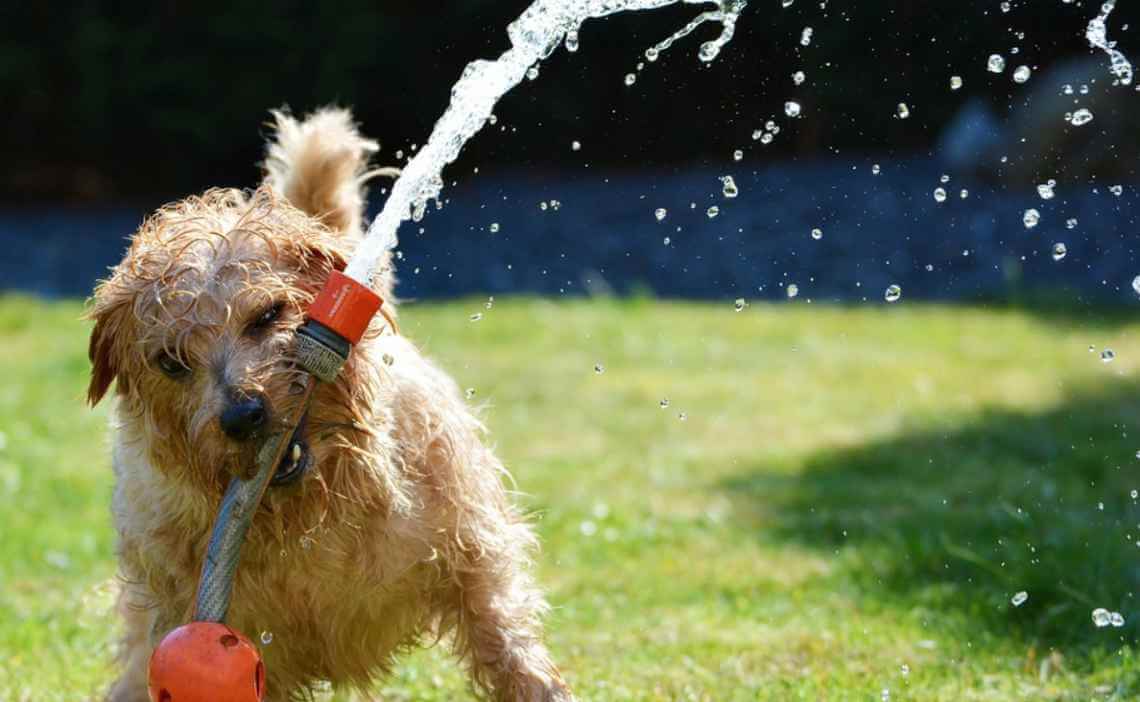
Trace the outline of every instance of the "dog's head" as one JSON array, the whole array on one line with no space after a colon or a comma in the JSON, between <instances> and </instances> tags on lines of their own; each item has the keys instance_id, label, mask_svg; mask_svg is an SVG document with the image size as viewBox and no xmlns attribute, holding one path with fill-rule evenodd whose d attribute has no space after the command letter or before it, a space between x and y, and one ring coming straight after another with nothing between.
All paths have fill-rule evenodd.
<instances>
[{"instance_id":1,"label":"dog's head","mask_svg":"<svg viewBox=\"0 0 1140 702\"><path fill-rule=\"evenodd\" d=\"M333 229L263 187L248 197L237 190L213 190L158 210L137 232L124 259L96 290L89 314L96 321L90 340L91 378L87 399L95 405L116 383L121 419L133 428L156 468L213 489L222 486L228 474L249 474L262 439L281 428L280 419L297 399L299 383L292 356L292 332L302 323L305 310L333 269L343 268L354 241L349 233ZM340 383L323 389L298 436L298 464L319 459L318 433L336 425L352 425L354 418L349 389Z\"/></svg>"}]
</instances>

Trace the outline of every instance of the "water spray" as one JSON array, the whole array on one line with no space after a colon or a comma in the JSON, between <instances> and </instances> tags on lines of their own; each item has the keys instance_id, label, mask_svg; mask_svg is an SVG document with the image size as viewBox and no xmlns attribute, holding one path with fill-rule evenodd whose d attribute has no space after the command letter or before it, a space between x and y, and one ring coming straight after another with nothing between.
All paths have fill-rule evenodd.
<instances>
[{"instance_id":1,"label":"water spray","mask_svg":"<svg viewBox=\"0 0 1140 702\"><path fill-rule=\"evenodd\" d=\"M379 216L373 222L343 273L334 271L308 310L306 321L294 334L295 363L304 371L297 402L284 419L286 429L269 437L258 452L256 470L251 478L234 477L223 496L209 541L197 592L193 621L170 632L156 648L150 660L148 686L151 702L255 702L265 698L266 672L258 650L245 636L225 624L241 547L254 515L307 410L317 383L333 381L384 302L369 286L378 264L397 244L397 228L406 219L421 220L429 202L442 192L442 169L456 159L466 142L490 120L496 102L523 79L527 71L572 37L576 48L578 29L585 20L625 11L654 9L677 4L714 5L646 53L655 57L707 21L720 22L721 35L700 45L699 59L710 62L733 37L736 20L748 0L537 0L507 27L512 46L496 60L470 62L452 89L449 105L434 127L427 143L405 166Z\"/></svg>"}]
</instances>

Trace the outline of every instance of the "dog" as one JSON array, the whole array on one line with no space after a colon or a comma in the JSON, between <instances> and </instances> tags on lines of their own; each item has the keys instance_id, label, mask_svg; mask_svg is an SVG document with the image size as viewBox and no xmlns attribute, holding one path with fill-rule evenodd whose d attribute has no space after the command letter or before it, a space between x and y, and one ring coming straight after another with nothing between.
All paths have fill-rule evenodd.
<instances>
[{"instance_id":1,"label":"dog","mask_svg":"<svg viewBox=\"0 0 1140 702\"><path fill-rule=\"evenodd\" d=\"M548 606L530 571L537 537L503 486L507 470L482 440L484 428L465 402L455 382L378 315L335 382L319 384L305 419L254 519L243 548L226 623L257 638L267 671L266 700L303 698L322 687L364 690L383 675L401 649L448 638L467 668L476 692L499 701L573 700L543 641L542 620ZM368 160L378 145L360 135L348 110L325 108L302 120L274 111L275 135L268 145L264 180L257 190L215 189L160 208L135 232L124 258L97 287L89 307L91 376L87 399L94 406L114 387L112 458L114 473L113 510L122 587L119 607L126 622L120 676L107 694L110 702L145 702L149 656L165 634L190 620L206 547L224 489L233 476L250 474L259 447L299 391L291 338L331 270L343 269L362 233L365 198ZM394 316L390 258L371 284Z\"/></svg>"}]
</instances>

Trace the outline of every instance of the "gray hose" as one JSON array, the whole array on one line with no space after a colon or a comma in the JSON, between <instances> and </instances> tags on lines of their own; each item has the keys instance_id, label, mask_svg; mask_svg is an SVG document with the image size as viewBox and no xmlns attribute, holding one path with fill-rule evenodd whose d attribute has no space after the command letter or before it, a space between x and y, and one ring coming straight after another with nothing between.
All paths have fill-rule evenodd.
<instances>
[{"instance_id":1,"label":"gray hose","mask_svg":"<svg viewBox=\"0 0 1140 702\"><path fill-rule=\"evenodd\" d=\"M284 430L269 437L258 452L256 473L248 479L236 477L231 481L223 497L208 546L197 593L194 621L224 622L230 602L234 577L240 558L241 548L253 517L259 506L264 492L291 442L294 429L308 407L316 381L309 375L305 380L305 389L303 397L289 417Z\"/></svg>"}]
</instances>

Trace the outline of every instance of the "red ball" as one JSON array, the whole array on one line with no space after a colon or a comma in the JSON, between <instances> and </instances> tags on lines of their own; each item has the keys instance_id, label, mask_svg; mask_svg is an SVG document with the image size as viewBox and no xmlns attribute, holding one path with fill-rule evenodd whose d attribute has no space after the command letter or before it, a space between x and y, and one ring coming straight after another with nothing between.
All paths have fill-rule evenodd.
<instances>
[{"instance_id":1,"label":"red ball","mask_svg":"<svg viewBox=\"0 0 1140 702\"><path fill-rule=\"evenodd\" d=\"M257 648L242 634L221 623L193 622L170 632L153 652L149 664L148 688L151 702L261 702L265 693L265 669Z\"/></svg>"}]
</instances>

